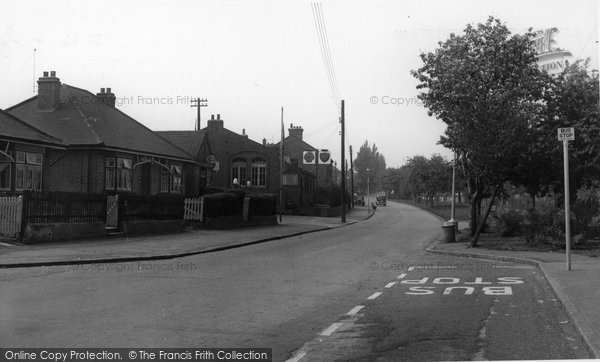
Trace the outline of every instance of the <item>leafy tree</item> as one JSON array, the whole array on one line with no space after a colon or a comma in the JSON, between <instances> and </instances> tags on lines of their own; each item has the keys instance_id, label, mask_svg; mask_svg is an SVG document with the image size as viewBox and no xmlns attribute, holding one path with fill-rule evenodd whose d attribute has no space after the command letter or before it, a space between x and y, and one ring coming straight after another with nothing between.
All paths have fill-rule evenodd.
<instances>
[{"instance_id":1,"label":"leafy tree","mask_svg":"<svg viewBox=\"0 0 600 362\"><path fill-rule=\"evenodd\" d=\"M600 176L600 128L598 102L599 104L598 73L592 74L588 71L589 59L585 61L580 60L568 65L564 71L552 80L552 85L547 93L545 98L548 109L547 121L540 125L540 130L544 137L539 140L546 145L547 153L554 161L554 178L559 181L554 183L555 191L559 191L562 184L562 143L557 141L557 129L561 127L575 127L576 140L569 142L570 150L570 176L571 196L575 196L577 190L584 186L599 186Z\"/></svg>"},{"instance_id":2,"label":"leafy tree","mask_svg":"<svg viewBox=\"0 0 600 362\"><path fill-rule=\"evenodd\" d=\"M532 124L541 120L545 107L541 99L548 80L548 75L540 71L536 64L536 55L531 43L533 35L530 31L523 35L513 35L500 20L490 17L485 24L467 25L462 35L451 34L435 51L420 55L424 65L420 68L411 72L421 83L416 88L425 90L419 95L430 116L434 115L448 125L439 142L458 153L471 198L471 245L475 246L491 207L491 203L477 228L481 201L486 193L492 192L492 199L499 193L504 183L514 174L513 170L521 161L521 155L531 152Z\"/></svg>"},{"instance_id":3,"label":"leafy tree","mask_svg":"<svg viewBox=\"0 0 600 362\"><path fill-rule=\"evenodd\" d=\"M355 180L356 185L355 189L367 191L367 179L370 183L369 187L371 192L375 191L377 185L383 187L383 178L386 167L385 158L382 154L378 152L377 146L374 143L371 147L367 141L366 141L360 148L354 161L354 167L357 172L357 177Z\"/></svg>"},{"instance_id":4,"label":"leafy tree","mask_svg":"<svg viewBox=\"0 0 600 362\"><path fill-rule=\"evenodd\" d=\"M407 194L407 188L408 170L405 165L399 168L387 168L384 173L383 180L383 187L387 194L392 194L394 198L405 198Z\"/></svg>"},{"instance_id":5,"label":"leafy tree","mask_svg":"<svg viewBox=\"0 0 600 362\"><path fill-rule=\"evenodd\" d=\"M413 199L419 200L423 195L431 207L433 204L434 197L442 193L447 193L451 192L451 164L438 154L434 154L429 160L424 156L420 155L414 156L407 161L406 166L408 173L407 183L409 189L413 195Z\"/></svg>"}]
</instances>

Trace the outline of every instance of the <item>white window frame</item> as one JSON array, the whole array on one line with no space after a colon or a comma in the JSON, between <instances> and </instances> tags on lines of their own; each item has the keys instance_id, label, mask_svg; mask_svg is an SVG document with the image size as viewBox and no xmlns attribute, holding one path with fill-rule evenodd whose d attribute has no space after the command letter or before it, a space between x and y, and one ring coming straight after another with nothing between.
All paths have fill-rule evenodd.
<instances>
[{"instance_id":1,"label":"white window frame","mask_svg":"<svg viewBox=\"0 0 600 362\"><path fill-rule=\"evenodd\" d=\"M34 152L16 151L15 164L15 190L18 191L29 190L38 191L42 191L43 187L43 154Z\"/></svg>"},{"instance_id":2,"label":"white window frame","mask_svg":"<svg viewBox=\"0 0 600 362\"><path fill-rule=\"evenodd\" d=\"M266 174L267 162L263 161L254 160L251 165L251 186L256 187L266 187Z\"/></svg>"}]
</instances>

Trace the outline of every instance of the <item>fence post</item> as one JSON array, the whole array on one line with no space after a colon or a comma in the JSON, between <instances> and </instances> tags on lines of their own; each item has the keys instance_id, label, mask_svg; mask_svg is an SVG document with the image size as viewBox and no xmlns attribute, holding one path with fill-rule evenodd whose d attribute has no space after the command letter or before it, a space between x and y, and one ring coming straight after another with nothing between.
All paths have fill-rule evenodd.
<instances>
[{"instance_id":1,"label":"fence post","mask_svg":"<svg viewBox=\"0 0 600 362\"><path fill-rule=\"evenodd\" d=\"M203 222L204 220L204 197L203 195L200 199L200 222Z\"/></svg>"}]
</instances>

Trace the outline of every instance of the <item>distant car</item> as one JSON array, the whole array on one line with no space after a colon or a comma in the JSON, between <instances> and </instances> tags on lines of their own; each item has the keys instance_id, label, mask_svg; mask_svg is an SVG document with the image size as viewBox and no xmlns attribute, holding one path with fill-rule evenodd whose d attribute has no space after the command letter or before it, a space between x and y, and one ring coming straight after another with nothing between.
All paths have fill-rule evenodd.
<instances>
[{"instance_id":1,"label":"distant car","mask_svg":"<svg viewBox=\"0 0 600 362\"><path fill-rule=\"evenodd\" d=\"M377 199L377 205L387 206L386 197L387 196L377 196L376 201Z\"/></svg>"},{"instance_id":2,"label":"distant car","mask_svg":"<svg viewBox=\"0 0 600 362\"><path fill-rule=\"evenodd\" d=\"M354 205L365 206L365 203L364 196L355 196L354 201Z\"/></svg>"}]
</instances>

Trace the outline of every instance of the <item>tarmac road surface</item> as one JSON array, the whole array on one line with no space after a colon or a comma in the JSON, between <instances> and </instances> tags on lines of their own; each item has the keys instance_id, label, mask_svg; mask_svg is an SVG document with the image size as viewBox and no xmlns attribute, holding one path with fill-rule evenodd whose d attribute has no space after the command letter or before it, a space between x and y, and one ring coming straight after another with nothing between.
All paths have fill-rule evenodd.
<instances>
[{"instance_id":1,"label":"tarmac road surface","mask_svg":"<svg viewBox=\"0 0 600 362\"><path fill-rule=\"evenodd\" d=\"M347 227L218 252L170 260L1 270L0 275L0 342L3 347L272 347L274 360L307 360L357 359L406 360L583 358L589 355L558 301L537 269L516 264L474 261L470 259L425 254L424 248L440 234L440 220L411 206L389 202L387 207L378 207L375 217Z\"/></svg>"}]
</instances>

